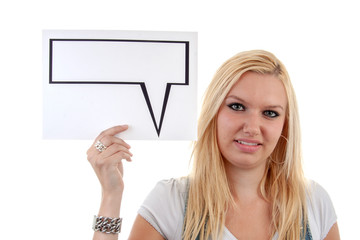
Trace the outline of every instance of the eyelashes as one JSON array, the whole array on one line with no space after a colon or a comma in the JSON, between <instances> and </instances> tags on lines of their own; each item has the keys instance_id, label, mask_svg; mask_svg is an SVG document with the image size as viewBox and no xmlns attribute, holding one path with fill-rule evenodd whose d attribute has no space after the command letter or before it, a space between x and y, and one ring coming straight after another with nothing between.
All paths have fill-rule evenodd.
<instances>
[{"instance_id":1,"label":"eyelashes","mask_svg":"<svg viewBox=\"0 0 360 240\"><path fill-rule=\"evenodd\" d=\"M280 114L275 111L269 110L267 110L263 112L264 115L270 118L274 118L280 116L278 115Z\"/></svg>"},{"instance_id":2,"label":"eyelashes","mask_svg":"<svg viewBox=\"0 0 360 240\"><path fill-rule=\"evenodd\" d=\"M235 111L245 111L246 109L246 108L243 104L237 103L233 103L226 105L231 109ZM263 110L263 115L269 118L275 118L279 116L280 115L277 111L271 110L265 110L264 112Z\"/></svg>"},{"instance_id":3,"label":"eyelashes","mask_svg":"<svg viewBox=\"0 0 360 240\"><path fill-rule=\"evenodd\" d=\"M243 111L245 110L245 106L241 104L237 103L233 103L226 105L233 110L238 111Z\"/></svg>"}]
</instances>

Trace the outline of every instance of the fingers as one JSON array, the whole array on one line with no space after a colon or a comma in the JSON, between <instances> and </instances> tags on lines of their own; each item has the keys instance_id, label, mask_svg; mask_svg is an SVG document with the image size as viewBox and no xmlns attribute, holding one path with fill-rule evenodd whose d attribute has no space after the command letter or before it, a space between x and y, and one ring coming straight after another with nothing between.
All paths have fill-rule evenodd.
<instances>
[{"instance_id":1,"label":"fingers","mask_svg":"<svg viewBox=\"0 0 360 240\"><path fill-rule=\"evenodd\" d=\"M100 157L103 158L107 158L115 154L121 162L121 159L126 159L127 161L131 161L132 153L128 150L130 149L130 145L120 138L114 136L115 135L128 129L128 125L119 125L121 126L116 126L108 129L104 131L95 139L94 144L90 147L88 151L87 150L88 160L91 162ZM107 148L101 151L95 148L95 143L99 141Z\"/></svg>"},{"instance_id":2,"label":"fingers","mask_svg":"<svg viewBox=\"0 0 360 240\"><path fill-rule=\"evenodd\" d=\"M114 159L119 161L120 159L124 159L129 162L130 162L133 160L131 159L132 155L131 153L123 152L124 151L120 151L118 152L117 152L110 156L109 158L114 158Z\"/></svg>"},{"instance_id":3,"label":"fingers","mask_svg":"<svg viewBox=\"0 0 360 240\"><path fill-rule=\"evenodd\" d=\"M128 125L118 125L120 126L115 126L106 130L105 130L102 132L100 134L95 140L95 142L102 139L105 136L115 136L115 135L124 131L128 129Z\"/></svg>"},{"instance_id":4,"label":"fingers","mask_svg":"<svg viewBox=\"0 0 360 240\"><path fill-rule=\"evenodd\" d=\"M126 159L127 161L131 161L132 154L127 147L123 146L124 145L113 143L115 144L110 145L105 151L101 153L102 157L103 158L107 158L112 156L115 155L121 158L122 159Z\"/></svg>"},{"instance_id":5,"label":"fingers","mask_svg":"<svg viewBox=\"0 0 360 240\"><path fill-rule=\"evenodd\" d=\"M130 149L130 145L128 145L125 141L120 138L114 136L108 135L103 136L101 139L97 140L99 141L107 147L107 148L113 144L116 144L121 145L128 149Z\"/></svg>"}]
</instances>

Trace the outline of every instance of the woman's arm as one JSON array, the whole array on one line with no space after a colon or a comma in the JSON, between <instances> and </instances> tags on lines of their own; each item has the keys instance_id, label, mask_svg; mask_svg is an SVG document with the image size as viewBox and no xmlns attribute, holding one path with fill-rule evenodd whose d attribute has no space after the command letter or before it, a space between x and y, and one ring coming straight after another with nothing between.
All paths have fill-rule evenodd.
<instances>
[{"instance_id":1,"label":"woman's arm","mask_svg":"<svg viewBox=\"0 0 360 240\"><path fill-rule=\"evenodd\" d=\"M156 229L152 227L150 223L145 220L144 218L139 215L136 218L129 237L129 240L165 240L165 239Z\"/></svg>"},{"instance_id":2,"label":"woman's arm","mask_svg":"<svg viewBox=\"0 0 360 240\"><path fill-rule=\"evenodd\" d=\"M131 157L130 146L120 138L115 137L115 135L126 130L128 126L117 126L104 131L95 139L94 143L87 152L87 158L94 170L100 182L102 190L102 198L98 216L117 218L120 216L120 211L122 196L124 188L123 175L123 169L122 160L131 161ZM94 233L93 240L114 240L118 239L118 234L107 234L98 231ZM99 141L107 148L98 150L95 145L95 144Z\"/></svg>"},{"instance_id":3,"label":"woman's arm","mask_svg":"<svg viewBox=\"0 0 360 240\"><path fill-rule=\"evenodd\" d=\"M98 214L98 216L104 216L114 218L118 218L120 215L120 210L122 195L106 196L103 194L100 207ZM117 240L118 238L118 234L108 234L97 231L95 231L93 236L93 240Z\"/></svg>"},{"instance_id":4,"label":"woman's arm","mask_svg":"<svg viewBox=\"0 0 360 240\"><path fill-rule=\"evenodd\" d=\"M102 191L102 196L100 208L98 214L100 216L115 218L119 218L120 214L122 196L124 188L123 175L123 169L122 160L131 161L132 154L129 150L130 146L120 138L115 137L115 135L126 130L129 127L125 126L117 126L104 131L95 139L94 143L87 152L87 157L97 176L101 185ZM139 215L136 219L133 226L129 239L136 240L164 240L164 238L143 218ZM93 240L118 240L118 234L109 234L96 231L93 236ZM101 151L95 148L95 144L99 141L107 147Z\"/></svg>"},{"instance_id":5,"label":"woman's arm","mask_svg":"<svg viewBox=\"0 0 360 240\"><path fill-rule=\"evenodd\" d=\"M329 232L325 238L324 240L340 240L340 236L338 226L336 222L331 228Z\"/></svg>"}]
</instances>

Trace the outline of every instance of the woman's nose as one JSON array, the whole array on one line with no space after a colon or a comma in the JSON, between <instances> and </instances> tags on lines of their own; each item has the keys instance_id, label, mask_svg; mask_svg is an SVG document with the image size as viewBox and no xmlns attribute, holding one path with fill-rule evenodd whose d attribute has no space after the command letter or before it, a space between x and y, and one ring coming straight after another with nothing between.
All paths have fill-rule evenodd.
<instances>
[{"instance_id":1,"label":"woman's nose","mask_svg":"<svg viewBox=\"0 0 360 240\"><path fill-rule=\"evenodd\" d=\"M252 137L256 136L260 134L260 120L258 115L257 117L254 113L253 115L250 115L244 118L243 131L247 136Z\"/></svg>"}]
</instances>

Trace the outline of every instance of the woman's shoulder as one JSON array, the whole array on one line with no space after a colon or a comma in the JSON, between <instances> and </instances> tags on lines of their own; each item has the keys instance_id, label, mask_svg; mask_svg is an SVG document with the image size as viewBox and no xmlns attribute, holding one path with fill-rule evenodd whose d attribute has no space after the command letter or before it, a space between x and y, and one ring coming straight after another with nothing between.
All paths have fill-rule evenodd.
<instances>
[{"instance_id":1,"label":"woman's shoulder","mask_svg":"<svg viewBox=\"0 0 360 240\"><path fill-rule=\"evenodd\" d=\"M307 183L307 201L310 206L320 208L332 207L332 202L330 197L328 193L322 185L313 180L308 180Z\"/></svg>"},{"instance_id":2,"label":"woman's shoulder","mask_svg":"<svg viewBox=\"0 0 360 240\"><path fill-rule=\"evenodd\" d=\"M177 239L181 236L182 226L184 215L185 204L187 193L187 178L173 178L159 181L148 195L139 210L138 213L146 220L166 239Z\"/></svg>"},{"instance_id":3,"label":"woman's shoulder","mask_svg":"<svg viewBox=\"0 0 360 240\"><path fill-rule=\"evenodd\" d=\"M307 187L307 202L308 216L310 227L312 234L319 237L319 239L323 239L327 234L330 229L337 220L336 213L333 204L329 195L327 191L318 183L312 180L308 180Z\"/></svg>"},{"instance_id":4,"label":"woman's shoulder","mask_svg":"<svg viewBox=\"0 0 360 240\"><path fill-rule=\"evenodd\" d=\"M143 204L151 204L152 206L157 205L160 207L167 207L172 208L176 207L181 208L181 206L185 204L185 200L187 195L187 187L188 189L187 183L188 181L186 177L180 178L174 178L162 180L158 182L149 194L147 198Z\"/></svg>"},{"instance_id":5,"label":"woman's shoulder","mask_svg":"<svg viewBox=\"0 0 360 240\"><path fill-rule=\"evenodd\" d=\"M188 178L186 177L183 177L179 178L174 178L162 180L157 183L154 189L156 191L158 191L165 194L174 195L178 195L178 194L182 195L187 193L188 185Z\"/></svg>"}]
</instances>

